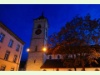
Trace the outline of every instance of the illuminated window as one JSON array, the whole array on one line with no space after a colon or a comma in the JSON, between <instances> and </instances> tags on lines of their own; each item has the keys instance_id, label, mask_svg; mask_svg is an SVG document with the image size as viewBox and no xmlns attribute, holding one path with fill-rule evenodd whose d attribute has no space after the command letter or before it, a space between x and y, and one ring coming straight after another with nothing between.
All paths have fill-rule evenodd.
<instances>
[{"instance_id":1,"label":"illuminated window","mask_svg":"<svg viewBox=\"0 0 100 75\"><path fill-rule=\"evenodd\" d=\"M4 58L4 60L8 60L10 53L10 51L6 51Z\"/></svg>"},{"instance_id":2,"label":"illuminated window","mask_svg":"<svg viewBox=\"0 0 100 75\"><path fill-rule=\"evenodd\" d=\"M19 51L20 46L19 43L16 47L16 51Z\"/></svg>"},{"instance_id":3,"label":"illuminated window","mask_svg":"<svg viewBox=\"0 0 100 75\"><path fill-rule=\"evenodd\" d=\"M17 59L17 55L14 55L13 63L14 61L15 63Z\"/></svg>"},{"instance_id":4,"label":"illuminated window","mask_svg":"<svg viewBox=\"0 0 100 75\"><path fill-rule=\"evenodd\" d=\"M1 66L0 71L5 71L6 66Z\"/></svg>"},{"instance_id":5,"label":"illuminated window","mask_svg":"<svg viewBox=\"0 0 100 75\"><path fill-rule=\"evenodd\" d=\"M11 38L8 45L10 47L12 47L13 43L13 40Z\"/></svg>"},{"instance_id":6,"label":"illuminated window","mask_svg":"<svg viewBox=\"0 0 100 75\"><path fill-rule=\"evenodd\" d=\"M2 33L0 33L0 42L3 42L5 35Z\"/></svg>"}]
</instances>

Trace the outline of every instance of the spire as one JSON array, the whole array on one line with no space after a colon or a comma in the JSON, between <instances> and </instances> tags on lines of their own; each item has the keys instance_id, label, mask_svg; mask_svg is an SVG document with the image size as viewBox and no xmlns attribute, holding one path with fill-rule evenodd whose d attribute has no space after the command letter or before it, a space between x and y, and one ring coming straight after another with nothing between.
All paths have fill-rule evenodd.
<instances>
[{"instance_id":1,"label":"spire","mask_svg":"<svg viewBox=\"0 0 100 75\"><path fill-rule=\"evenodd\" d=\"M44 14L43 11L40 17L42 19L46 18L44 16Z\"/></svg>"},{"instance_id":2,"label":"spire","mask_svg":"<svg viewBox=\"0 0 100 75\"><path fill-rule=\"evenodd\" d=\"M41 16L45 17L44 16L44 14L43 11Z\"/></svg>"},{"instance_id":3,"label":"spire","mask_svg":"<svg viewBox=\"0 0 100 75\"><path fill-rule=\"evenodd\" d=\"M40 16L36 19L47 19L44 17L44 13L42 12L41 16Z\"/></svg>"}]
</instances>

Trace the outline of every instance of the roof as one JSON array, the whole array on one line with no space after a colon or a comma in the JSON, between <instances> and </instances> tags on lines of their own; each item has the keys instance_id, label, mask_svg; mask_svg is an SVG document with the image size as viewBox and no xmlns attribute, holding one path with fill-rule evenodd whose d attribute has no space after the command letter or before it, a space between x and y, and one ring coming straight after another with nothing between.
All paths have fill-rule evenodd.
<instances>
[{"instance_id":1,"label":"roof","mask_svg":"<svg viewBox=\"0 0 100 75\"><path fill-rule=\"evenodd\" d=\"M62 64L64 63L60 60L62 59L47 59L43 65L42 64L41 68L67 68Z\"/></svg>"},{"instance_id":2,"label":"roof","mask_svg":"<svg viewBox=\"0 0 100 75\"><path fill-rule=\"evenodd\" d=\"M5 26L1 21L0 23L0 27L3 29L12 36L21 43L24 44L26 43L23 41L14 33L7 27L6 28L6 24Z\"/></svg>"},{"instance_id":3,"label":"roof","mask_svg":"<svg viewBox=\"0 0 100 75\"><path fill-rule=\"evenodd\" d=\"M47 59L45 62L40 68L73 68L73 66L68 66L70 67L64 66L64 65L62 60L60 59ZM100 58L97 60L98 64L94 63L93 62L91 67L100 67ZM86 65L85 63L85 67L87 67L87 68L91 66L87 63ZM80 65L78 66L77 67L77 68L81 68L81 65Z\"/></svg>"},{"instance_id":4,"label":"roof","mask_svg":"<svg viewBox=\"0 0 100 75\"><path fill-rule=\"evenodd\" d=\"M41 13L43 14L34 20L37 20L40 19L38 20L42 19L46 19L46 16L45 18L43 13Z\"/></svg>"}]
</instances>

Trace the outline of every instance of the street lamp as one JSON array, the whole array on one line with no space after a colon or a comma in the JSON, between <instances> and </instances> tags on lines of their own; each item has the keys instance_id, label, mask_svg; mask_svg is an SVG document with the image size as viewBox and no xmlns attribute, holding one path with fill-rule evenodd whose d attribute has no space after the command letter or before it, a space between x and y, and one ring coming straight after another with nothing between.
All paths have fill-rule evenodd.
<instances>
[{"instance_id":1,"label":"street lamp","mask_svg":"<svg viewBox=\"0 0 100 75\"><path fill-rule=\"evenodd\" d=\"M47 49L46 48L45 46L43 49L43 50L45 53Z\"/></svg>"},{"instance_id":2,"label":"street lamp","mask_svg":"<svg viewBox=\"0 0 100 75\"><path fill-rule=\"evenodd\" d=\"M31 50L28 48L27 51L28 52Z\"/></svg>"}]
</instances>

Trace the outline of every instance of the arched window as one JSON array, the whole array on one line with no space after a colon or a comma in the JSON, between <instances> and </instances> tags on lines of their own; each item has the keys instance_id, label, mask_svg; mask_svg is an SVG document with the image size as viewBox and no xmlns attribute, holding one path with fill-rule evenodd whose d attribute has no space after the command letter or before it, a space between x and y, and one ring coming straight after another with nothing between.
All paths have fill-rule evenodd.
<instances>
[{"instance_id":1,"label":"arched window","mask_svg":"<svg viewBox=\"0 0 100 75\"><path fill-rule=\"evenodd\" d=\"M49 59L52 59L52 56L50 54Z\"/></svg>"},{"instance_id":2,"label":"arched window","mask_svg":"<svg viewBox=\"0 0 100 75\"><path fill-rule=\"evenodd\" d=\"M40 23L37 28L41 28L41 27Z\"/></svg>"},{"instance_id":3,"label":"arched window","mask_svg":"<svg viewBox=\"0 0 100 75\"><path fill-rule=\"evenodd\" d=\"M57 58L60 59L60 56L58 54Z\"/></svg>"}]
</instances>

